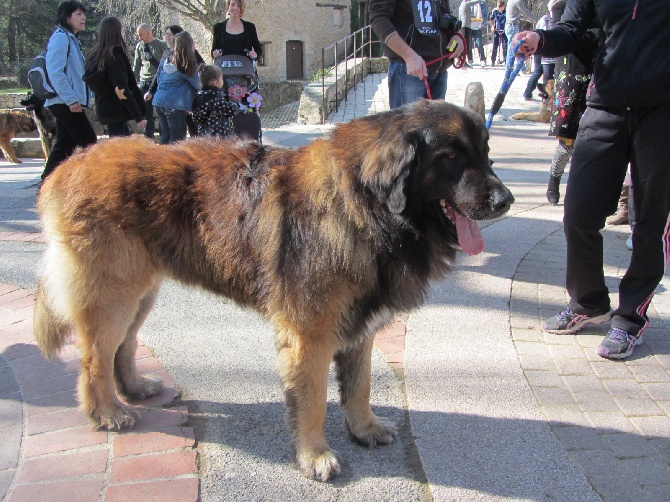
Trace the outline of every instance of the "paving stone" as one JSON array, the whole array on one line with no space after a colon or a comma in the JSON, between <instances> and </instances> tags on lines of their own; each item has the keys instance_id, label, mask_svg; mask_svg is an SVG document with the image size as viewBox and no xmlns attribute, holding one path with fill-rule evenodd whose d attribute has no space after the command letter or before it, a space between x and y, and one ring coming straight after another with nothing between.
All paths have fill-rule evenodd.
<instances>
[{"instance_id":1,"label":"paving stone","mask_svg":"<svg viewBox=\"0 0 670 502\"><path fill-rule=\"evenodd\" d=\"M557 406L546 406L541 408L548 422L552 427L565 426L569 426L573 425L578 426L587 427L591 425L585 416L574 403L573 405Z\"/></svg>"},{"instance_id":2,"label":"paving stone","mask_svg":"<svg viewBox=\"0 0 670 502\"><path fill-rule=\"evenodd\" d=\"M19 392L19 386L10 367L5 364L0 366L0 398ZM0 364L5 362L0 358ZM2 405L0 401L0 409Z\"/></svg>"},{"instance_id":3,"label":"paving stone","mask_svg":"<svg viewBox=\"0 0 670 502\"><path fill-rule=\"evenodd\" d=\"M24 484L32 482L55 480L63 478L92 474L101 474L106 471L109 455L109 450L106 444L104 447L93 450L54 455L41 458L27 459L22 466L18 479L18 483Z\"/></svg>"},{"instance_id":4,"label":"paving stone","mask_svg":"<svg viewBox=\"0 0 670 502\"><path fill-rule=\"evenodd\" d=\"M607 411L603 412L583 412L589 422L599 434L607 434L619 432L623 432L631 434L638 434L639 432L626 415L619 411Z\"/></svg>"},{"instance_id":5,"label":"paving stone","mask_svg":"<svg viewBox=\"0 0 670 502\"><path fill-rule=\"evenodd\" d=\"M567 388L565 383L561 377L554 371L549 370L547 371L526 371L525 375L531 387L553 387L565 389Z\"/></svg>"},{"instance_id":6,"label":"paving stone","mask_svg":"<svg viewBox=\"0 0 670 502\"><path fill-rule=\"evenodd\" d=\"M597 432L590 427L570 427L554 427L552 429L563 445L568 450L596 450L605 448L603 441Z\"/></svg>"},{"instance_id":7,"label":"paving stone","mask_svg":"<svg viewBox=\"0 0 670 502\"><path fill-rule=\"evenodd\" d=\"M633 378L633 375L629 369L625 364L620 364L610 361L606 361L599 357L599 360L590 363L593 372L601 379L628 379Z\"/></svg>"},{"instance_id":8,"label":"paving stone","mask_svg":"<svg viewBox=\"0 0 670 502\"><path fill-rule=\"evenodd\" d=\"M643 387L635 379L609 379L607 380L603 380L603 384L609 393L614 396L641 397L646 397Z\"/></svg>"},{"instance_id":9,"label":"paving stone","mask_svg":"<svg viewBox=\"0 0 670 502\"><path fill-rule=\"evenodd\" d=\"M614 399L625 414L630 417L649 416L656 416L664 414L658 405L648 396L642 397L618 396L614 396Z\"/></svg>"},{"instance_id":10,"label":"paving stone","mask_svg":"<svg viewBox=\"0 0 670 502\"><path fill-rule=\"evenodd\" d=\"M638 434L622 433L616 433L612 434L601 434L602 442L610 449L614 456L620 459L625 459L647 457L656 455L656 451L652 447L648 440Z\"/></svg>"},{"instance_id":11,"label":"paving stone","mask_svg":"<svg viewBox=\"0 0 670 502\"><path fill-rule=\"evenodd\" d=\"M649 438L670 438L670 417L664 415L662 416L636 417L631 417L631 421L640 431L644 435Z\"/></svg>"},{"instance_id":12,"label":"paving stone","mask_svg":"<svg viewBox=\"0 0 670 502\"><path fill-rule=\"evenodd\" d=\"M555 359L575 359L584 360L584 351L576 342L574 338L571 339L576 343L556 345L549 345L549 349L551 356Z\"/></svg>"},{"instance_id":13,"label":"paving stone","mask_svg":"<svg viewBox=\"0 0 670 502\"><path fill-rule=\"evenodd\" d=\"M192 427L175 427L166 429L160 432L150 432L143 434L135 434L119 435L114 438L113 448L113 452L116 458L124 456L151 453L175 449L181 449L191 447L195 444L195 439Z\"/></svg>"},{"instance_id":14,"label":"paving stone","mask_svg":"<svg viewBox=\"0 0 670 502\"><path fill-rule=\"evenodd\" d=\"M559 374L564 376L571 375L590 375L594 373L590 365L586 360L570 359L554 359Z\"/></svg>"},{"instance_id":15,"label":"paving stone","mask_svg":"<svg viewBox=\"0 0 670 502\"><path fill-rule=\"evenodd\" d=\"M605 388L602 383L598 378L591 374L592 375L571 375L563 376L562 378L568 388L574 393L605 393ZM596 410L600 412L605 410Z\"/></svg>"},{"instance_id":16,"label":"paving stone","mask_svg":"<svg viewBox=\"0 0 670 502\"><path fill-rule=\"evenodd\" d=\"M140 407L141 417L135 424L132 430L133 433L152 431L157 431L185 424L188 419L188 409L185 407L177 407L168 409L156 408L145 409Z\"/></svg>"},{"instance_id":17,"label":"paving stone","mask_svg":"<svg viewBox=\"0 0 670 502\"><path fill-rule=\"evenodd\" d=\"M665 383L670 382L670 373L659 364L654 363L653 365L643 365L637 366L633 365L629 365L629 369L637 381L649 383Z\"/></svg>"},{"instance_id":18,"label":"paving stone","mask_svg":"<svg viewBox=\"0 0 670 502\"><path fill-rule=\"evenodd\" d=\"M670 383L643 383L642 388L648 393L650 397L656 401L670 401Z\"/></svg>"},{"instance_id":19,"label":"paving stone","mask_svg":"<svg viewBox=\"0 0 670 502\"><path fill-rule=\"evenodd\" d=\"M0 430L23 425L23 416L21 395L18 391L16 393L9 395L4 398L0 398Z\"/></svg>"},{"instance_id":20,"label":"paving stone","mask_svg":"<svg viewBox=\"0 0 670 502\"><path fill-rule=\"evenodd\" d=\"M570 451L570 457L576 462L587 477L600 476L607 476L614 472L618 472L620 468L619 462L609 450L581 450L577 451Z\"/></svg>"},{"instance_id":21,"label":"paving stone","mask_svg":"<svg viewBox=\"0 0 670 502\"><path fill-rule=\"evenodd\" d=\"M523 355L538 356L546 358L550 357L549 356L549 352L547 347L544 343L521 341L516 341L515 346L518 354Z\"/></svg>"},{"instance_id":22,"label":"paving stone","mask_svg":"<svg viewBox=\"0 0 670 502\"><path fill-rule=\"evenodd\" d=\"M607 502L639 502L645 499L645 493L635 479L631 476L619 474L615 476L601 476L589 478L589 481L598 494Z\"/></svg>"},{"instance_id":23,"label":"paving stone","mask_svg":"<svg viewBox=\"0 0 670 502\"><path fill-rule=\"evenodd\" d=\"M89 421L85 414L77 408L69 408L41 415L36 419L29 420L26 429L26 434L29 436L65 429L89 425Z\"/></svg>"},{"instance_id":24,"label":"paving stone","mask_svg":"<svg viewBox=\"0 0 670 502\"><path fill-rule=\"evenodd\" d=\"M179 451L174 452L145 455L114 459L111 467L110 482L114 484L132 481L139 481L170 477L191 474L196 474L197 470L195 465L196 451Z\"/></svg>"},{"instance_id":25,"label":"paving stone","mask_svg":"<svg viewBox=\"0 0 670 502\"><path fill-rule=\"evenodd\" d=\"M620 460L626 468L642 486L655 485L667 485L670 481L670 466L661 458L657 456Z\"/></svg>"},{"instance_id":26,"label":"paving stone","mask_svg":"<svg viewBox=\"0 0 670 502\"><path fill-rule=\"evenodd\" d=\"M69 391L73 395L77 385L78 373L69 373L65 375L51 379L32 382L28 382L23 385L23 394L25 399L32 400L64 391Z\"/></svg>"},{"instance_id":27,"label":"paving stone","mask_svg":"<svg viewBox=\"0 0 670 502\"><path fill-rule=\"evenodd\" d=\"M57 431L27 437L24 453L25 458L33 457L46 454L72 450L85 447L108 443L108 432L94 431L87 427L81 427L64 431Z\"/></svg>"},{"instance_id":28,"label":"paving stone","mask_svg":"<svg viewBox=\"0 0 670 502\"><path fill-rule=\"evenodd\" d=\"M575 402L571 394L567 389L550 387L536 387L532 389L540 406L563 406L575 404Z\"/></svg>"},{"instance_id":29,"label":"paving stone","mask_svg":"<svg viewBox=\"0 0 670 502\"><path fill-rule=\"evenodd\" d=\"M597 392L578 392L573 393L573 397L578 406L584 412L596 412L617 411L618 407L613 398L603 391Z\"/></svg>"},{"instance_id":30,"label":"paving stone","mask_svg":"<svg viewBox=\"0 0 670 502\"><path fill-rule=\"evenodd\" d=\"M13 469L17 467L20 452L23 426L22 424L11 427L0 429L0 471L7 469Z\"/></svg>"},{"instance_id":31,"label":"paving stone","mask_svg":"<svg viewBox=\"0 0 670 502\"><path fill-rule=\"evenodd\" d=\"M516 341L516 340L532 342L538 342L543 341L543 336L542 331L536 329L518 328L511 328L512 339Z\"/></svg>"},{"instance_id":32,"label":"paving stone","mask_svg":"<svg viewBox=\"0 0 670 502\"><path fill-rule=\"evenodd\" d=\"M651 501L666 502L670 499L670 484L666 484L662 485L652 485L643 487L643 491Z\"/></svg>"},{"instance_id":33,"label":"paving stone","mask_svg":"<svg viewBox=\"0 0 670 502\"><path fill-rule=\"evenodd\" d=\"M9 469L7 470L0 470L0 500L5 500L5 496L7 493L14 477L16 470L14 469Z\"/></svg>"},{"instance_id":34,"label":"paving stone","mask_svg":"<svg viewBox=\"0 0 670 502\"><path fill-rule=\"evenodd\" d=\"M196 476L184 478L174 479L118 485L113 485L108 488L105 495L105 502L122 502L131 501L154 502L164 502L166 498L165 494L169 494L169 498L170 502L192 502L198 498L199 480Z\"/></svg>"},{"instance_id":35,"label":"paving stone","mask_svg":"<svg viewBox=\"0 0 670 502\"><path fill-rule=\"evenodd\" d=\"M71 480L55 483L19 485L15 487L11 495L11 502L78 502L97 501L104 484L101 476L95 479L79 480Z\"/></svg>"},{"instance_id":36,"label":"paving stone","mask_svg":"<svg viewBox=\"0 0 670 502\"><path fill-rule=\"evenodd\" d=\"M544 357L528 355L518 355L523 371L530 370L540 371L551 370L555 370L555 366L551 361Z\"/></svg>"}]
</instances>

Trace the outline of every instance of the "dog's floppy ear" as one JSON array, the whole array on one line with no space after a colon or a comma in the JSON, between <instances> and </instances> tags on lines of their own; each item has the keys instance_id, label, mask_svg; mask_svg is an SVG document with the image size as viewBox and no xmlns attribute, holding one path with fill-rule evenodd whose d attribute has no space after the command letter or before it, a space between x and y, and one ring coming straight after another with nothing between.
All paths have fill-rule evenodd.
<instances>
[{"instance_id":1,"label":"dog's floppy ear","mask_svg":"<svg viewBox=\"0 0 670 502\"><path fill-rule=\"evenodd\" d=\"M361 180L365 186L395 214L400 214L406 206L405 183L410 174L416 159L417 149L417 143L413 135L404 131L397 125L389 125L388 129L380 133L373 143L366 146L366 152L361 167Z\"/></svg>"}]
</instances>

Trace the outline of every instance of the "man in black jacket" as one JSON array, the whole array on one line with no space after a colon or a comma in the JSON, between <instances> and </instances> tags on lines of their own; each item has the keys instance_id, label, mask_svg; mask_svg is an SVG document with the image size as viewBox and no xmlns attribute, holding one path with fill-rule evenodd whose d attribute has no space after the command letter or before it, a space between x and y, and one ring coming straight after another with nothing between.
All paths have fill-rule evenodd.
<instances>
[{"instance_id":1,"label":"man in black jacket","mask_svg":"<svg viewBox=\"0 0 670 502\"><path fill-rule=\"evenodd\" d=\"M383 42L383 52L389 59L388 81L390 108L395 108L428 97L424 80L428 83L433 99L445 99L447 86L447 68L452 65L453 59L461 55L465 47L462 38L446 27L449 23L450 8L448 0L427 0L415 2L408 0L369 0L370 22L372 27ZM449 54L448 50L452 43L456 44L454 51L450 56L434 63L427 67L426 63ZM442 22L443 29L439 27L440 16L444 18Z\"/></svg>"},{"instance_id":2,"label":"man in black jacket","mask_svg":"<svg viewBox=\"0 0 670 502\"><path fill-rule=\"evenodd\" d=\"M567 244L566 287L571 299L567 308L544 323L545 331L561 334L572 333L589 324L597 324L612 319L611 328L598 349L598 354L604 358L621 359L631 355L648 325L647 309L670 258L670 73L670 10L666 0L568 0L565 12L554 29L519 33L515 38L526 40L519 52L538 53L551 57L575 52L586 31L595 20L602 29L602 47L596 52L593 75L587 94L587 109L580 122L565 199L564 228ZM612 313L603 270L603 246L600 231L604 226L605 218L615 210L628 163L631 167L636 219L633 235L633 249L630 266L620 283L618 308Z\"/></svg>"}]
</instances>

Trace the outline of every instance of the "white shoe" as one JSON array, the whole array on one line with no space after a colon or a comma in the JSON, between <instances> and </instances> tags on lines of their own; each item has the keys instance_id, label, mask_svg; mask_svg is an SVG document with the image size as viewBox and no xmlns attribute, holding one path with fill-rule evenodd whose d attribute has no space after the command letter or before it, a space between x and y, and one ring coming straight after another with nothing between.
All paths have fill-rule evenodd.
<instances>
[{"instance_id":1,"label":"white shoe","mask_svg":"<svg viewBox=\"0 0 670 502\"><path fill-rule=\"evenodd\" d=\"M633 250L633 246L632 233L626 241L626 245L627 249L632 251Z\"/></svg>"}]
</instances>

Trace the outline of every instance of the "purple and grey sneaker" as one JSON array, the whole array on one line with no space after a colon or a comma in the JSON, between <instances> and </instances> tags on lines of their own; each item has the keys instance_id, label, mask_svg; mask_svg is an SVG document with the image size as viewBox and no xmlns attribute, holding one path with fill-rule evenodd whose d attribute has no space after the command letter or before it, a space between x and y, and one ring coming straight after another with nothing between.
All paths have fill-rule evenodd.
<instances>
[{"instance_id":1,"label":"purple and grey sneaker","mask_svg":"<svg viewBox=\"0 0 670 502\"><path fill-rule=\"evenodd\" d=\"M601 324L610 320L612 316L612 310L600 315L591 317L587 315L574 313L568 306L563 311L543 322L542 327L545 332L562 335L575 333L584 327L590 325L596 325Z\"/></svg>"},{"instance_id":2,"label":"purple and grey sneaker","mask_svg":"<svg viewBox=\"0 0 670 502\"><path fill-rule=\"evenodd\" d=\"M597 350L597 354L603 358L614 359L623 359L628 357L633 353L634 347L642 343L642 336L634 336L622 329L613 327L609 331L607 335L602 341Z\"/></svg>"}]
</instances>

